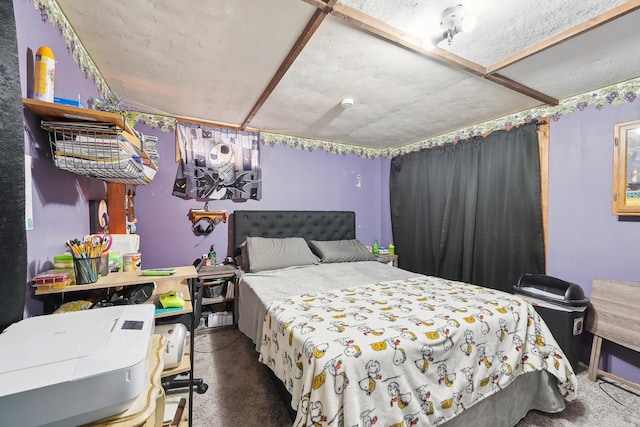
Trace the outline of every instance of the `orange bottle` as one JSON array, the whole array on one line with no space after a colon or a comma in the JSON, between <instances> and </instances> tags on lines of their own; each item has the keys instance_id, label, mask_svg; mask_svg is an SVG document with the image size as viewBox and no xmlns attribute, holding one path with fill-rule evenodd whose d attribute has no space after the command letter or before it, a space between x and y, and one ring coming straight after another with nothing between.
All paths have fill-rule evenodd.
<instances>
[{"instance_id":1,"label":"orange bottle","mask_svg":"<svg viewBox=\"0 0 640 427\"><path fill-rule=\"evenodd\" d=\"M53 103L54 93L55 63L55 57L52 50L46 46L42 46L36 51L33 98Z\"/></svg>"}]
</instances>

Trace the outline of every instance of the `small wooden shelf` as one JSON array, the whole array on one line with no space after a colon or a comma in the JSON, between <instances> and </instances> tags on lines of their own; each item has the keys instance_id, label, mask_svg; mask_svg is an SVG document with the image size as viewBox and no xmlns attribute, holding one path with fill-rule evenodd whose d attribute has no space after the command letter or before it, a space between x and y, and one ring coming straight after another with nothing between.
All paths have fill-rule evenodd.
<instances>
[{"instance_id":1,"label":"small wooden shelf","mask_svg":"<svg viewBox=\"0 0 640 427\"><path fill-rule=\"evenodd\" d=\"M152 181L158 171L156 165L151 159L137 132L128 124L123 116L118 114L23 98L23 105L42 119L41 127L48 132L52 156L56 167L73 173L111 182L135 185L147 185Z\"/></svg>"},{"instance_id":2,"label":"small wooden shelf","mask_svg":"<svg viewBox=\"0 0 640 427\"><path fill-rule=\"evenodd\" d=\"M190 300L185 299L185 304L183 308L179 310L172 311L163 313L157 313L155 316L156 319L175 316L183 314L187 314L192 312L192 304Z\"/></svg>"},{"instance_id":3,"label":"small wooden shelf","mask_svg":"<svg viewBox=\"0 0 640 427\"><path fill-rule=\"evenodd\" d=\"M230 278L235 274L236 270L236 266L228 264L230 265L220 265L202 266L198 272L198 276L201 280L206 281L211 279L222 278Z\"/></svg>"},{"instance_id":4,"label":"small wooden shelf","mask_svg":"<svg viewBox=\"0 0 640 427\"><path fill-rule=\"evenodd\" d=\"M395 267L398 267L398 256L394 254L395 255L383 254L380 254L376 255L376 260L381 263L388 264L390 264Z\"/></svg>"},{"instance_id":5,"label":"small wooden shelf","mask_svg":"<svg viewBox=\"0 0 640 427\"><path fill-rule=\"evenodd\" d=\"M227 282L227 288L234 285L233 278L236 273L236 265L213 265L201 267L198 272L198 276L205 287L222 286ZM233 328L236 324L235 309L234 305L235 297L235 290L230 298L228 293L214 298L206 297L202 297L202 307L208 307L211 312L220 311L218 307L209 307L219 304L225 306L225 310L231 312L233 319L232 323L227 325L209 326L200 327L195 331L198 335L226 328Z\"/></svg>"},{"instance_id":6,"label":"small wooden shelf","mask_svg":"<svg viewBox=\"0 0 640 427\"><path fill-rule=\"evenodd\" d=\"M224 303L234 301L234 298L216 297L218 298L204 298L203 296L202 301L202 305L210 305Z\"/></svg>"},{"instance_id":7,"label":"small wooden shelf","mask_svg":"<svg viewBox=\"0 0 640 427\"><path fill-rule=\"evenodd\" d=\"M135 132L132 127L128 124L123 116L119 114L90 109L82 108L54 103L28 98L23 98L23 105L44 120L86 121L88 123L96 122L105 123L111 123L120 129L125 130L135 136ZM137 148L141 150L141 144L136 136L137 142Z\"/></svg>"}]
</instances>

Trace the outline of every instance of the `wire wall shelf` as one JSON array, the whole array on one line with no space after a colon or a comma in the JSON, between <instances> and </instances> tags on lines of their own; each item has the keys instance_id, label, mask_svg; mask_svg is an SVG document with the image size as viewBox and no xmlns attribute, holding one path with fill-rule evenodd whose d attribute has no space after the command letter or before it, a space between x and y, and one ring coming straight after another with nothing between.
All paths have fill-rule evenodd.
<instances>
[{"instance_id":1,"label":"wire wall shelf","mask_svg":"<svg viewBox=\"0 0 640 427\"><path fill-rule=\"evenodd\" d=\"M136 136L109 123L65 122L59 122L41 121L41 127L49 133L51 151L56 167L78 174L110 182L138 185L148 185L156 174L155 165L150 162L149 156L138 148L140 141Z\"/></svg>"}]
</instances>

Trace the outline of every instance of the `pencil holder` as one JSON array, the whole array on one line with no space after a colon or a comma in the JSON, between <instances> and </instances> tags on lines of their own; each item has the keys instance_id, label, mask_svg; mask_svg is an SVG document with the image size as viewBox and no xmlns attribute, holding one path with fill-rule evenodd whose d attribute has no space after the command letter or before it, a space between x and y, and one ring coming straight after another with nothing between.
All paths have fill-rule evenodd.
<instances>
[{"instance_id":1,"label":"pencil holder","mask_svg":"<svg viewBox=\"0 0 640 427\"><path fill-rule=\"evenodd\" d=\"M100 263L100 257L96 257L94 258L74 258L74 267L76 279L76 285L94 283L98 280L98 276Z\"/></svg>"}]
</instances>

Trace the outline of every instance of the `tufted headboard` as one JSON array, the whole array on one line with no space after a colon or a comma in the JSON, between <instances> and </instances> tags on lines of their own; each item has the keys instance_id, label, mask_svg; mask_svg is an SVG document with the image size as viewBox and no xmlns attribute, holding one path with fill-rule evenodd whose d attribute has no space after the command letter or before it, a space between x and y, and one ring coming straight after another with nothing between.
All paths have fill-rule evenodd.
<instances>
[{"instance_id":1,"label":"tufted headboard","mask_svg":"<svg viewBox=\"0 0 640 427\"><path fill-rule=\"evenodd\" d=\"M355 239L355 212L349 211L284 211L266 210L262 211L236 210L233 215L234 233L234 249L239 247L247 237L266 237L271 238L302 237L308 240L332 240Z\"/></svg>"}]
</instances>

